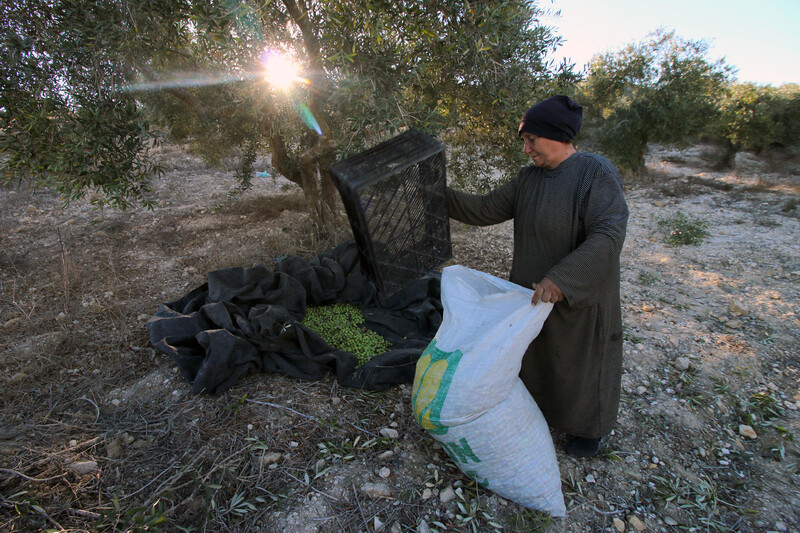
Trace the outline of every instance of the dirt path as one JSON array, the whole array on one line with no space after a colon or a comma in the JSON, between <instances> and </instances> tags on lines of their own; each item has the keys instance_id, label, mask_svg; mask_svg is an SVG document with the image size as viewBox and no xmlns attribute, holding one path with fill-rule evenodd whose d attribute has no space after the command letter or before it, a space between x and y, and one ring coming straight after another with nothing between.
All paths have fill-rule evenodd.
<instances>
[{"instance_id":1,"label":"dirt path","mask_svg":"<svg viewBox=\"0 0 800 533\"><path fill-rule=\"evenodd\" d=\"M329 244L312 240L298 192L283 179L257 178L254 190L229 199L233 179L176 150L163 149L169 172L154 185L162 202L155 210L97 214L80 201L64 211L51 195L0 189L0 433L0 531L35 531L58 526L71 530L114 531L160 519L163 530L299 532L375 531L540 531L800 531L800 288L800 191L797 170L776 172L754 157L742 156L737 174L705 171L702 149L653 152L650 165L660 175L650 183L627 187L631 216L623 258L623 300L626 343L622 410L617 428L600 458L578 461L557 453L569 512L566 521L554 521L476 488L416 424L409 409L409 385L378 393L338 387L333 378L310 383L270 374L250 375L220 397L192 396L170 361L151 350L144 324L162 302L173 301L204 281L208 270L273 262L283 254L310 257ZM511 264L510 225L474 229L453 223L454 262L505 277ZM706 226L709 236L696 245L669 246L664 239L681 219L686 230ZM389 491L382 496L363 492L367 482Z\"/></svg>"}]
</instances>

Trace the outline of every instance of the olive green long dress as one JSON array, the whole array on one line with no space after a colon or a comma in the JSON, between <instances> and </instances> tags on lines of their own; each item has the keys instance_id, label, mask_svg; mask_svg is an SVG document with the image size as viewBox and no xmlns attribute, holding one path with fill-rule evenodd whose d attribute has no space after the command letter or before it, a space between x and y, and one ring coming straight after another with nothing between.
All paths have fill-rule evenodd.
<instances>
[{"instance_id":1,"label":"olive green long dress","mask_svg":"<svg viewBox=\"0 0 800 533\"><path fill-rule=\"evenodd\" d=\"M565 300L556 303L541 332L528 349L523 360L520 376L551 426L573 436L596 438L608 434L615 423L619 404L622 363L622 324L620 302L620 255L626 232L628 212L618 171L608 160L596 155L578 151L554 169L524 167L514 179L483 197L448 189L448 207L450 218L473 225L488 225L514 219L514 253L510 281L529 288L547 276L562 290Z\"/></svg>"}]
</instances>

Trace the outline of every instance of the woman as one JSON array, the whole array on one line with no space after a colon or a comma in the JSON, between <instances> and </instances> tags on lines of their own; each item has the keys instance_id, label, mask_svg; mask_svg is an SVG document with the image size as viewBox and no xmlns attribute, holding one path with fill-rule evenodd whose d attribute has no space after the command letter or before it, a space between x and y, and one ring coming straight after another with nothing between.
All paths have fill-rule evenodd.
<instances>
[{"instance_id":1,"label":"woman","mask_svg":"<svg viewBox=\"0 0 800 533\"><path fill-rule=\"evenodd\" d=\"M619 173L611 163L601 156L577 151L572 141L582 124L582 107L565 95L557 95L536 104L526 112L519 127L524 152L531 158L533 165L522 168L516 178L484 196L463 193L448 188L448 207L451 218L473 225L487 225L514 219L514 253L510 281L534 289L532 305L542 301L555 304L541 332L529 347L523 360L520 376L551 426L567 434L565 449L570 456L585 457L596 455L615 422L618 410L622 364L622 324L619 292L620 278L620 255L625 236L628 214Z\"/></svg>"}]
</instances>

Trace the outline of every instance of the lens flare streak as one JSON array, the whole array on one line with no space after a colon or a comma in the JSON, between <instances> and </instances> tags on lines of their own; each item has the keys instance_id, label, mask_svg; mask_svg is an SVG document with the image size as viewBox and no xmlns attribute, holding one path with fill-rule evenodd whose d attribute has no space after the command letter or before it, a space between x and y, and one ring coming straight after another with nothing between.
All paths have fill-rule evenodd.
<instances>
[{"instance_id":1,"label":"lens flare streak","mask_svg":"<svg viewBox=\"0 0 800 533\"><path fill-rule=\"evenodd\" d=\"M316 119L313 114L310 110L305 104L301 103L295 103L294 107L296 111L304 123L311 129L321 136L323 135L322 131Z\"/></svg>"},{"instance_id":2,"label":"lens flare streak","mask_svg":"<svg viewBox=\"0 0 800 533\"><path fill-rule=\"evenodd\" d=\"M198 75L181 77L172 79L147 82L129 85L122 88L121 91L126 92L132 92L161 90L175 88L183 88L200 87L218 85L234 82L244 81L260 77L261 73L248 73L239 75L226 75L218 76Z\"/></svg>"}]
</instances>

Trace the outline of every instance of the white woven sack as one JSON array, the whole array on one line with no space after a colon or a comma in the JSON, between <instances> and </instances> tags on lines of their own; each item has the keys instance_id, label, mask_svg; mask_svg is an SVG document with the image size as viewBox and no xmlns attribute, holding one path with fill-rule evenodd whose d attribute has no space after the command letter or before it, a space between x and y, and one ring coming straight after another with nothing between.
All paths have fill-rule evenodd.
<instances>
[{"instance_id":1,"label":"white woven sack","mask_svg":"<svg viewBox=\"0 0 800 533\"><path fill-rule=\"evenodd\" d=\"M464 473L481 485L501 496L526 507L548 512L555 517L564 517L566 510L562 492L560 474L552 441L547 424L540 410L521 380L517 378L509 396L504 400L474 420L462 425L450 427L446 434L432 435Z\"/></svg>"},{"instance_id":2,"label":"white woven sack","mask_svg":"<svg viewBox=\"0 0 800 533\"><path fill-rule=\"evenodd\" d=\"M548 426L541 412L518 376L522 358L529 344L538 334L553 304L530 305L533 291L493 276L461 266L452 266L443 269L442 284L443 321L433 340L418 361L412 393L412 406L417 422L439 441L465 474L496 493L527 507L549 512L554 516L564 516L565 510L557 461Z\"/></svg>"}]
</instances>

